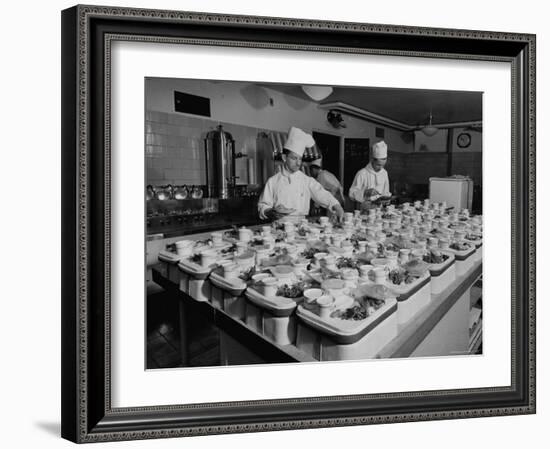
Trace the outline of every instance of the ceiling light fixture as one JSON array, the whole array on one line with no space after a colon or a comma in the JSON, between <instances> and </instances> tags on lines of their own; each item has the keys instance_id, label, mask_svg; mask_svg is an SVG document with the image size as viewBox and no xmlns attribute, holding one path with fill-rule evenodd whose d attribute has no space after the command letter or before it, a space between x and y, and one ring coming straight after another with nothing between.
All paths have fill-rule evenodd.
<instances>
[{"instance_id":1,"label":"ceiling light fixture","mask_svg":"<svg viewBox=\"0 0 550 449\"><path fill-rule=\"evenodd\" d=\"M320 101L326 98L333 92L333 88L329 86L319 86L303 85L302 89L310 98L316 101Z\"/></svg>"},{"instance_id":2,"label":"ceiling light fixture","mask_svg":"<svg viewBox=\"0 0 550 449\"><path fill-rule=\"evenodd\" d=\"M426 136L430 137L434 135L438 132L438 128L432 125L432 111L430 110L429 120L429 124L421 129L421 130Z\"/></svg>"}]
</instances>

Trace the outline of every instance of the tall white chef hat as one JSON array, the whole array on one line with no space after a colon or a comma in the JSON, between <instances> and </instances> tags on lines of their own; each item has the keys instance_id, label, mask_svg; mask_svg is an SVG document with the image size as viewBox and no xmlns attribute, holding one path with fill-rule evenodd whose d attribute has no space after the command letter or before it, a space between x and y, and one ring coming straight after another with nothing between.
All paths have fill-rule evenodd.
<instances>
[{"instance_id":1,"label":"tall white chef hat","mask_svg":"<svg viewBox=\"0 0 550 449\"><path fill-rule=\"evenodd\" d=\"M312 166L316 166L320 168L322 167L322 158L318 158L318 159L313 160L310 165Z\"/></svg>"},{"instance_id":2,"label":"tall white chef hat","mask_svg":"<svg viewBox=\"0 0 550 449\"><path fill-rule=\"evenodd\" d=\"M382 159L387 158L387 144L383 141L381 141L373 145L372 150L372 157L378 159Z\"/></svg>"},{"instance_id":3,"label":"tall white chef hat","mask_svg":"<svg viewBox=\"0 0 550 449\"><path fill-rule=\"evenodd\" d=\"M291 151L301 156L302 156L306 148L312 147L316 143L311 135L306 133L302 130L295 127L291 127L288 133L288 136L283 148Z\"/></svg>"}]
</instances>

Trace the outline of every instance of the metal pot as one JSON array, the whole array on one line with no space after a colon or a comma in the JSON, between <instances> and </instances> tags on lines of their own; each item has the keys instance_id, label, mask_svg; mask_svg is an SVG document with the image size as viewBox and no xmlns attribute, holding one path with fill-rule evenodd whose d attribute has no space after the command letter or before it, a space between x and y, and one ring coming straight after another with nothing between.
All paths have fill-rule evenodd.
<instances>
[{"instance_id":1,"label":"metal pot","mask_svg":"<svg viewBox=\"0 0 550 449\"><path fill-rule=\"evenodd\" d=\"M189 191L186 185L182 185L184 186L175 186L173 190L173 198L177 200L183 200L189 197Z\"/></svg>"},{"instance_id":2,"label":"metal pot","mask_svg":"<svg viewBox=\"0 0 550 449\"><path fill-rule=\"evenodd\" d=\"M147 201L151 200L155 198L156 194L155 188L151 185L147 185L146 190L146 199Z\"/></svg>"},{"instance_id":3,"label":"metal pot","mask_svg":"<svg viewBox=\"0 0 550 449\"><path fill-rule=\"evenodd\" d=\"M158 186L156 189L156 198L159 200L167 200L172 199L173 195L173 186L169 184L162 186Z\"/></svg>"},{"instance_id":4,"label":"metal pot","mask_svg":"<svg viewBox=\"0 0 550 449\"><path fill-rule=\"evenodd\" d=\"M203 190L198 186L193 186L191 193L192 198L195 199L199 199L203 197Z\"/></svg>"}]
</instances>

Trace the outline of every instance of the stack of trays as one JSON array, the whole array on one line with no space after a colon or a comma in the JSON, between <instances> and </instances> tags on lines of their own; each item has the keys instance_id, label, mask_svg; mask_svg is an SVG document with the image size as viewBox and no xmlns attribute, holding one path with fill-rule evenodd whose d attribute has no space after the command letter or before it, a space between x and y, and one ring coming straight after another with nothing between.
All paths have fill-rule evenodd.
<instances>
[{"instance_id":1,"label":"stack of trays","mask_svg":"<svg viewBox=\"0 0 550 449\"><path fill-rule=\"evenodd\" d=\"M288 298L280 296L268 297L265 296L253 287L249 287L245 293L247 299L246 308L246 316L245 320L247 325L259 333L261 333L269 339L280 345L285 345L294 344L296 339L296 321L295 312L297 304L301 302L304 298Z\"/></svg>"},{"instance_id":2,"label":"stack of trays","mask_svg":"<svg viewBox=\"0 0 550 449\"><path fill-rule=\"evenodd\" d=\"M353 360L375 357L381 349L397 336L397 318L398 306L395 298L387 298L383 306L374 313L363 320L349 320L331 317L323 318L299 304L295 315L299 318L297 333L296 346L302 351L321 361Z\"/></svg>"},{"instance_id":3,"label":"stack of trays","mask_svg":"<svg viewBox=\"0 0 550 449\"><path fill-rule=\"evenodd\" d=\"M177 265L185 256L182 256L172 252L164 250L161 250L158 255L159 260L165 263L167 270L167 278L172 282L179 284L180 280L180 272Z\"/></svg>"},{"instance_id":4,"label":"stack of trays","mask_svg":"<svg viewBox=\"0 0 550 449\"><path fill-rule=\"evenodd\" d=\"M456 276L459 277L464 275L473 267L476 251L475 245L470 243L470 248L462 251L451 249L446 250L452 252L455 256L456 272Z\"/></svg>"},{"instance_id":5,"label":"stack of trays","mask_svg":"<svg viewBox=\"0 0 550 449\"><path fill-rule=\"evenodd\" d=\"M411 283L407 284L396 285L388 283L388 287L396 294L398 304L397 319L399 325L405 324L421 310L431 302L431 277L429 271Z\"/></svg>"},{"instance_id":6,"label":"stack of trays","mask_svg":"<svg viewBox=\"0 0 550 449\"><path fill-rule=\"evenodd\" d=\"M448 259L441 263L437 264L433 263L429 265L429 270L431 277L431 294L438 294L447 288L456 278L455 255L449 251L441 251L441 253L448 255Z\"/></svg>"},{"instance_id":7,"label":"stack of trays","mask_svg":"<svg viewBox=\"0 0 550 449\"><path fill-rule=\"evenodd\" d=\"M482 260L483 242L482 238L480 238L476 240L471 240L467 238L465 240L469 243L475 245L476 251L473 260L473 264Z\"/></svg>"},{"instance_id":8,"label":"stack of trays","mask_svg":"<svg viewBox=\"0 0 550 449\"><path fill-rule=\"evenodd\" d=\"M211 272L216 266L216 263L208 266L203 266L193 262L188 258L182 260L177 264L181 272L180 279L180 290L187 294L197 301L206 302L210 301L211 295L211 285L208 279Z\"/></svg>"},{"instance_id":9,"label":"stack of trays","mask_svg":"<svg viewBox=\"0 0 550 449\"><path fill-rule=\"evenodd\" d=\"M239 278L226 279L223 275L223 271L220 267L211 272L210 276L211 288L211 299L212 305L224 311L229 315L239 320L245 320L245 299L243 294L247 287L246 282Z\"/></svg>"}]
</instances>

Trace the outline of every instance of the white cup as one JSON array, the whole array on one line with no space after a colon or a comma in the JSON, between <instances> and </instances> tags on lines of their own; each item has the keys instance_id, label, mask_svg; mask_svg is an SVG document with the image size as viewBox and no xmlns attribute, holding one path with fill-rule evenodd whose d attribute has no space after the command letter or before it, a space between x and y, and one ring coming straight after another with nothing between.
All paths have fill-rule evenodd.
<instances>
[{"instance_id":1,"label":"white cup","mask_svg":"<svg viewBox=\"0 0 550 449\"><path fill-rule=\"evenodd\" d=\"M384 267L375 267L377 268L373 268L374 278L375 276L375 281L377 284L381 284L385 282L387 273Z\"/></svg>"},{"instance_id":2,"label":"white cup","mask_svg":"<svg viewBox=\"0 0 550 449\"><path fill-rule=\"evenodd\" d=\"M318 298L317 298L316 302L319 308L319 315L321 318L326 319L330 317L330 314L333 307L334 301L334 300L331 296L325 295Z\"/></svg>"},{"instance_id":3,"label":"white cup","mask_svg":"<svg viewBox=\"0 0 550 449\"><path fill-rule=\"evenodd\" d=\"M214 251L210 250L206 250L201 253L201 263L203 267L208 267L215 263L217 259L217 253Z\"/></svg>"},{"instance_id":4,"label":"white cup","mask_svg":"<svg viewBox=\"0 0 550 449\"><path fill-rule=\"evenodd\" d=\"M252 231L249 229L245 228L241 228L238 230L239 240L242 242L249 242L252 238Z\"/></svg>"},{"instance_id":5,"label":"white cup","mask_svg":"<svg viewBox=\"0 0 550 449\"><path fill-rule=\"evenodd\" d=\"M261 282L262 288L262 292L265 297L270 298L276 296L277 288L278 288L277 283L278 282L277 278L273 277L266 277L268 278L264 278Z\"/></svg>"},{"instance_id":6,"label":"white cup","mask_svg":"<svg viewBox=\"0 0 550 449\"><path fill-rule=\"evenodd\" d=\"M229 279L233 279L237 277L238 275L238 268L236 264L235 263L231 263L223 266L223 270L224 278Z\"/></svg>"},{"instance_id":7,"label":"white cup","mask_svg":"<svg viewBox=\"0 0 550 449\"><path fill-rule=\"evenodd\" d=\"M211 235L212 243L215 245L219 245L222 243L222 239L223 235L221 232L212 232Z\"/></svg>"},{"instance_id":8,"label":"white cup","mask_svg":"<svg viewBox=\"0 0 550 449\"><path fill-rule=\"evenodd\" d=\"M360 273L361 278L364 279L368 280L370 271L374 268L373 266L369 264L364 264L366 265L362 265L359 267Z\"/></svg>"},{"instance_id":9,"label":"white cup","mask_svg":"<svg viewBox=\"0 0 550 449\"><path fill-rule=\"evenodd\" d=\"M316 309L317 307L316 301L319 297L323 296L323 290L318 288L314 288L310 289L306 289L304 292L304 307L308 309Z\"/></svg>"}]
</instances>

